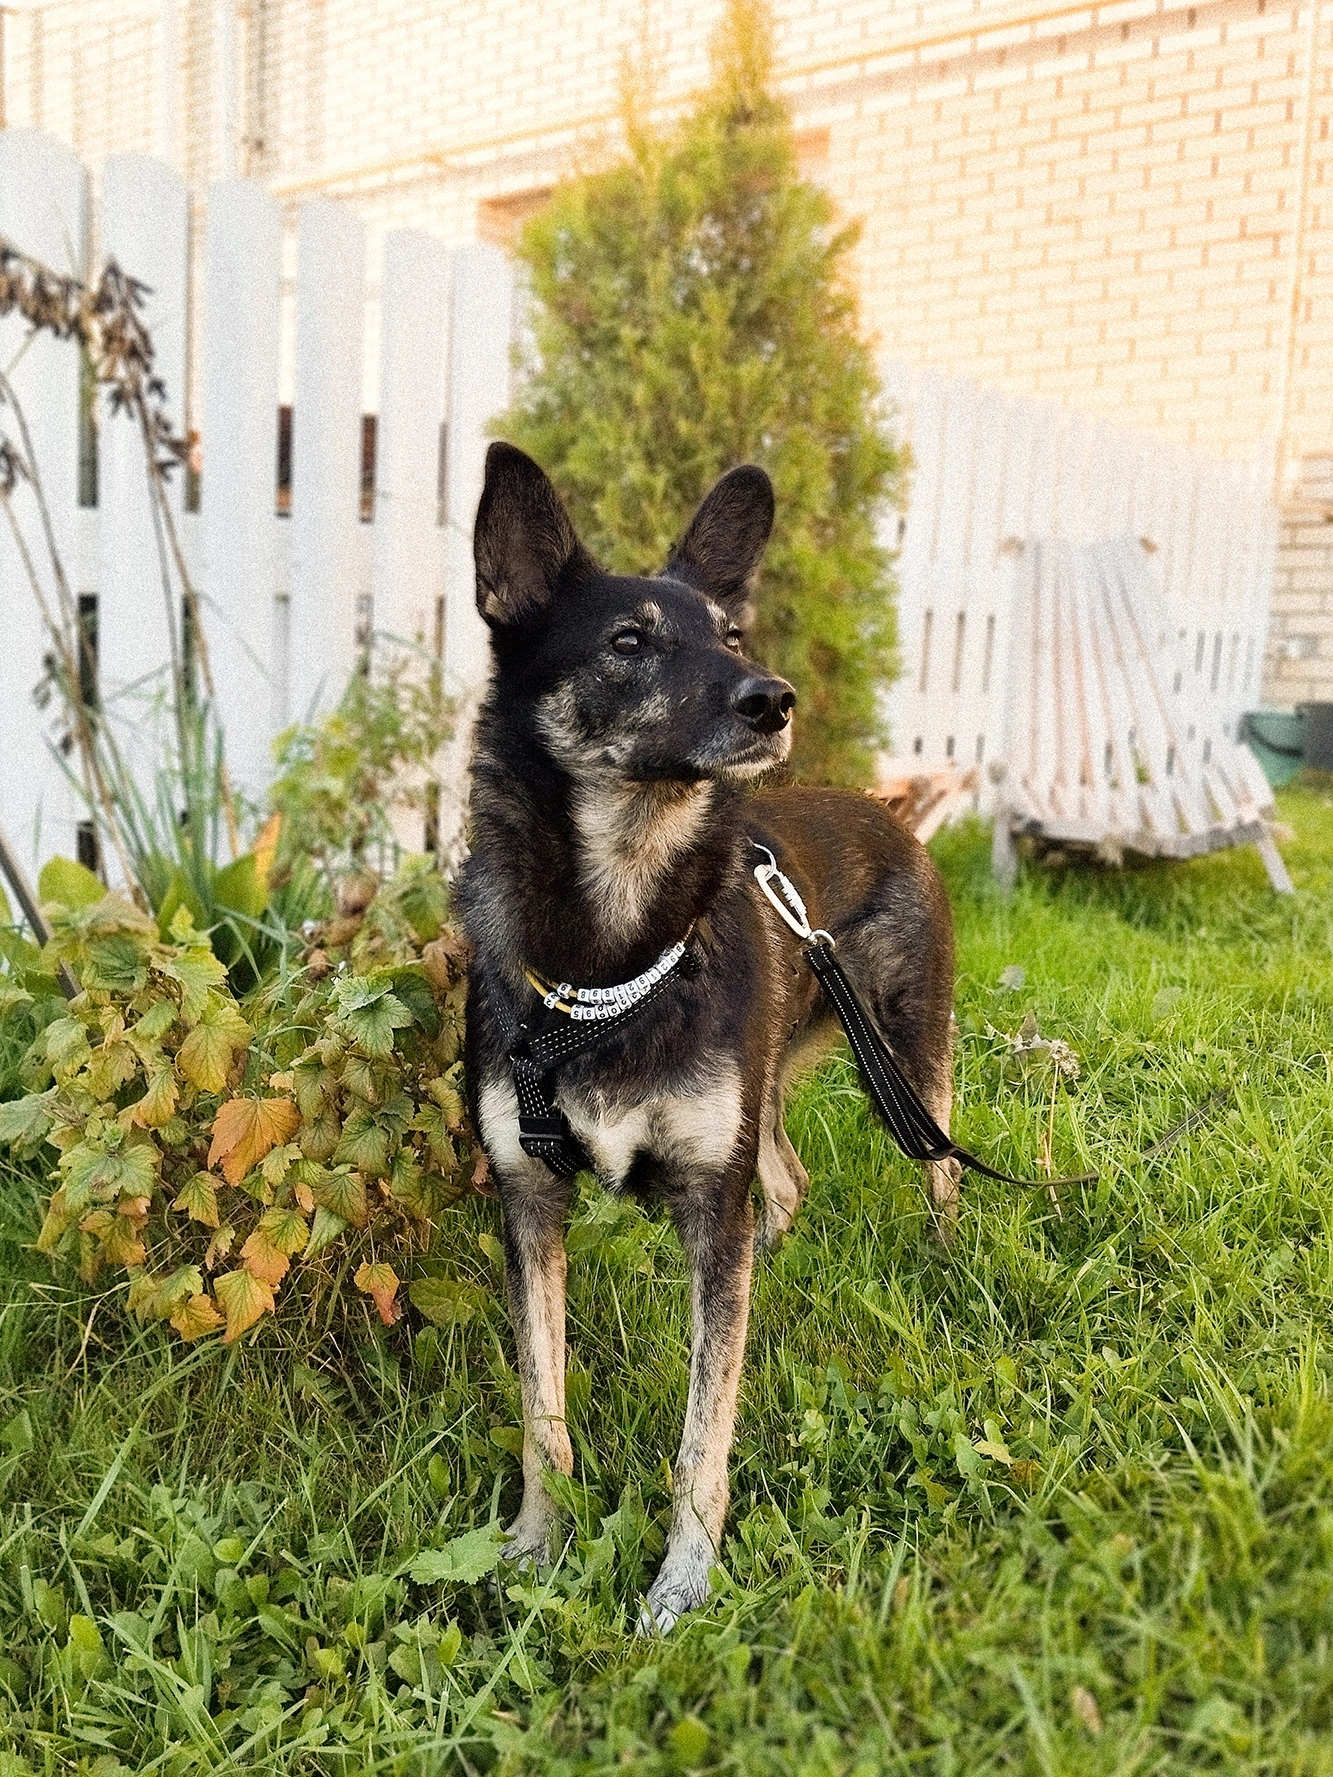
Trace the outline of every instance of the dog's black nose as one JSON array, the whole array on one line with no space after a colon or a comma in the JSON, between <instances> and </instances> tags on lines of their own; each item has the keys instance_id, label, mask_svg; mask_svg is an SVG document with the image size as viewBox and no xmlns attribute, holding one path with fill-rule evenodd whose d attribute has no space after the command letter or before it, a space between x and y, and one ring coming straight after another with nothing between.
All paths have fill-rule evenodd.
<instances>
[{"instance_id":1,"label":"dog's black nose","mask_svg":"<svg viewBox=\"0 0 1333 1777\"><path fill-rule=\"evenodd\" d=\"M796 694L789 684L777 677L748 676L737 685L732 696L732 708L746 724L759 733L777 733L787 725L796 702Z\"/></svg>"}]
</instances>

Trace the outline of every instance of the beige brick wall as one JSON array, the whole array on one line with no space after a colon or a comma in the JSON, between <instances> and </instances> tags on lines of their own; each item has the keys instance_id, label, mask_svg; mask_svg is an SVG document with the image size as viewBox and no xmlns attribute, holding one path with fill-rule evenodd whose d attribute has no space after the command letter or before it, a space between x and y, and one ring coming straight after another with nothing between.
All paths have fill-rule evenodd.
<instances>
[{"instance_id":1,"label":"beige brick wall","mask_svg":"<svg viewBox=\"0 0 1333 1777\"><path fill-rule=\"evenodd\" d=\"M866 322L888 353L1084 408L1219 455L1333 458L1333 14L1324 13L1311 59L1310 0L1120 0L1099 7L1017 6L998 0L773 0L779 77L803 133L828 143L819 172L844 214L865 219L858 261ZM700 82L722 0L256 0L241 13L247 163L294 204L311 190L340 193L367 218L373 239L389 226L414 223L455 241L498 232L529 194L614 144L617 79L626 54L653 53L653 91L665 116ZM5 20L7 118L57 129L94 163L111 147L146 147L155 125L149 66L159 50L160 0L69 0ZM215 170L210 105L212 0L177 0L177 91L182 170L199 182ZM1313 612L1302 575L1323 574L1333 602L1333 561L1296 517L1284 529L1277 630L1289 636L1308 618L1333 639L1333 605ZM1271 687L1284 698L1313 680L1291 653L1274 658Z\"/></svg>"},{"instance_id":2,"label":"beige brick wall","mask_svg":"<svg viewBox=\"0 0 1333 1777\"><path fill-rule=\"evenodd\" d=\"M1292 499L1283 515L1274 588L1267 684L1270 701L1287 708L1306 701L1333 701L1333 453L1306 458Z\"/></svg>"}]
</instances>

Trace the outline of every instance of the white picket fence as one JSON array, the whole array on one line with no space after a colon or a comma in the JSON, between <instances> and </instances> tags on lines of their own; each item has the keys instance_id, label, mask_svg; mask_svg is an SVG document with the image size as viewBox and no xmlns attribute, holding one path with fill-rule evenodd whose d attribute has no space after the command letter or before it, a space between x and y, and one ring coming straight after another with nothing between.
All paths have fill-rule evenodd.
<instances>
[{"instance_id":1,"label":"white picket fence","mask_svg":"<svg viewBox=\"0 0 1333 1777\"><path fill-rule=\"evenodd\" d=\"M1240 718L1259 698L1277 528L1264 467L1218 461L1066 410L895 362L886 367L886 387L896 406L900 434L911 446L915 469L898 564L901 673L887 699L893 750L900 757L979 766L981 807L994 806L993 767L1001 763L1012 672L1024 670L1011 656L1022 547L1034 542L1093 542L1125 535L1147 540L1160 593L1159 636L1175 635L1177 661L1169 682L1184 732L1208 761L1212 740L1236 740Z\"/></svg>"},{"instance_id":2,"label":"white picket fence","mask_svg":"<svg viewBox=\"0 0 1333 1777\"><path fill-rule=\"evenodd\" d=\"M0 131L0 234L59 271L81 276L107 256L152 288L146 316L177 417L191 365L202 380L192 405L203 444L199 510L186 511L182 479L172 493L202 611L233 781L258 801L271 774L273 736L290 722L328 709L353 669L359 625L439 651L447 687L467 705L486 678L486 641L472 594L471 533L490 419L509 403L515 301L512 271L500 251L480 244L453 249L410 229L386 236L374 306L363 227L349 210L319 199L298 211L295 283L283 296L283 213L263 186L241 179L213 185L202 208L203 252L192 256L190 195L168 165L133 154L107 160L94 219L87 171L65 146L35 130ZM990 767L1002 745L1018 549L1030 540L1140 535L1156 546L1163 625L1189 644L1175 685L1208 736L1234 737L1238 716L1258 699L1276 521L1257 476L1054 409L892 363L885 378L916 463L899 564L902 673L888 699L896 754ZM80 365L76 350L0 322L0 353L28 417L58 545L83 597L96 598L100 697L146 771L159 741L169 642L138 436L129 418L100 413L97 505L80 505ZM0 821L26 865L75 851L83 808L49 745L56 713L34 701L46 644L15 539L0 525ZM372 518L362 522L361 455L368 314L378 318L377 427ZM276 514L277 415L283 386L292 390L290 516ZM31 496L20 488L14 506L30 543L40 538ZM291 365L283 365L284 298L292 312ZM457 750L444 775L461 783Z\"/></svg>"},{"instance_id":3,"label":"white picket fence","mask_svg":"<svg viewBox=\"0 0 1333 1777\"><path fill-rule=\"evenodd\" d=\"M509 403L513 299L511 271L498 249L474 244L451 251L416 230L386 236L379 282L378 390L373 521L361 522L361 463L368 300L365 231L352 212L320 199L299 210L294 308L290 516L277 516L275 496L284 294L282 210L261 184L237 179L207 191L199 300L192 303L189 193L167 164L132 154L107 159L94 220L87 171L61 142L33 130L0 131L0 234L57 271L81 277L109 256L151 288L146 315L175 420L182 422L188 365L197 366L202 465L198 511L185 511L183 477L171 493L197 588L233 781L257 801L272 773L272 739L289 722L327 710L349 677L368 611L376 633L442 651L446 688L466 699L485 679L485 632L473 604L470 534L491 418ZM0 352L29 423L58 546L81 596L96 598L99 695L146 772L158 737L170 647L139 436L130 418L99 412L97 505L80 505L80 361L75 347L43 336L28 341L23 322L0 322ZM75 850L84 809L49 745L56 712L33 701L45 651L41 622L14 538L0 525L0 821L27 866ZM36 503L21 486L13 505L42 568ZM202 337L190 351L190 314L201 316ZM0 431L14 422L0 407Z\"/></svg>"}]
</instances>

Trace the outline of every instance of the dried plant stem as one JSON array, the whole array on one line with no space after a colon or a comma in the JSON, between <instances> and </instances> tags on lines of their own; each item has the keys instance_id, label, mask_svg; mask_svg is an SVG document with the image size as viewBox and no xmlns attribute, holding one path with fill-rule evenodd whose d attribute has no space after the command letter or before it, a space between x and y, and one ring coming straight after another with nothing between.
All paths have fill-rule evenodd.
<instances>
[{"instance_id":1,"label":"dried plant stem","mask_svg":"<svg viewBox=\"0 0 1333 1777\"><path fill-rule=\"evenodd\" d=\"M1053 1173L1053 1143L1056 1106L1060 1080L1058 1067L1053 1072L1048 1115L1042 1147L1042 1162L1049 1181ZM1058 1220L1064 1220L1057 1189L1053 1182L1048 1182L1047 1190Z\"/></svg>"}]
</instances>

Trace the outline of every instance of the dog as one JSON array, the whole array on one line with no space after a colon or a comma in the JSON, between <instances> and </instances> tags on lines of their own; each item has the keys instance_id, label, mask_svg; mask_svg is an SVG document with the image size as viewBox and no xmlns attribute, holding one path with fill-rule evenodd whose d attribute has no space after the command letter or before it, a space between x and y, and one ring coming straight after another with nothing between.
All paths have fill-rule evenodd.
<instances>
[{"instance_id":1,"label":"dog","mask_svg":"<svg viewBox=\"0 0 1333 1777\"><path fill-rule=\"evenodd\" d=\"M507 1290L523 1401L523 1497L506 1553L535 1564L548 1562L559 1516L544 1476L573 1471L565 1411L565 1256L563 1232L571 1178L526 1144L514 1069L515 1033L617 1004L609 989L637 979L646 997L554 1068L546 1084L554 1113L606 1189L664 1201L687 1254L693 1295L690 1378L667 1551L641 1611L640 1629L664 1633L708 1597L728 1504L728 1465L745 1344L753 1255L776 1246L795 1218L809 1179L783 1128L783 1101L793 1078L838 1031L795 935L766 902L753 871L767 847L829 934L872 1015L941 1128L949 1128L954 945L944 886L923 847L886 809L864 795L816 788L758 787L790 754L794 689L745 654L753 582L774 521L774 491L763 469L739 466L716 482L656 577L607 574L581 543L549 478L519 449L491 444L474 540L477 607L489 628L494 670L474 730L469 846L459 894L471 955L465 1055L470 1107L501 1201ZM950 1159L928 1167L935 1213L946 1224L956 1213L959 1167Z\"/></svg>"}]
</instances>

